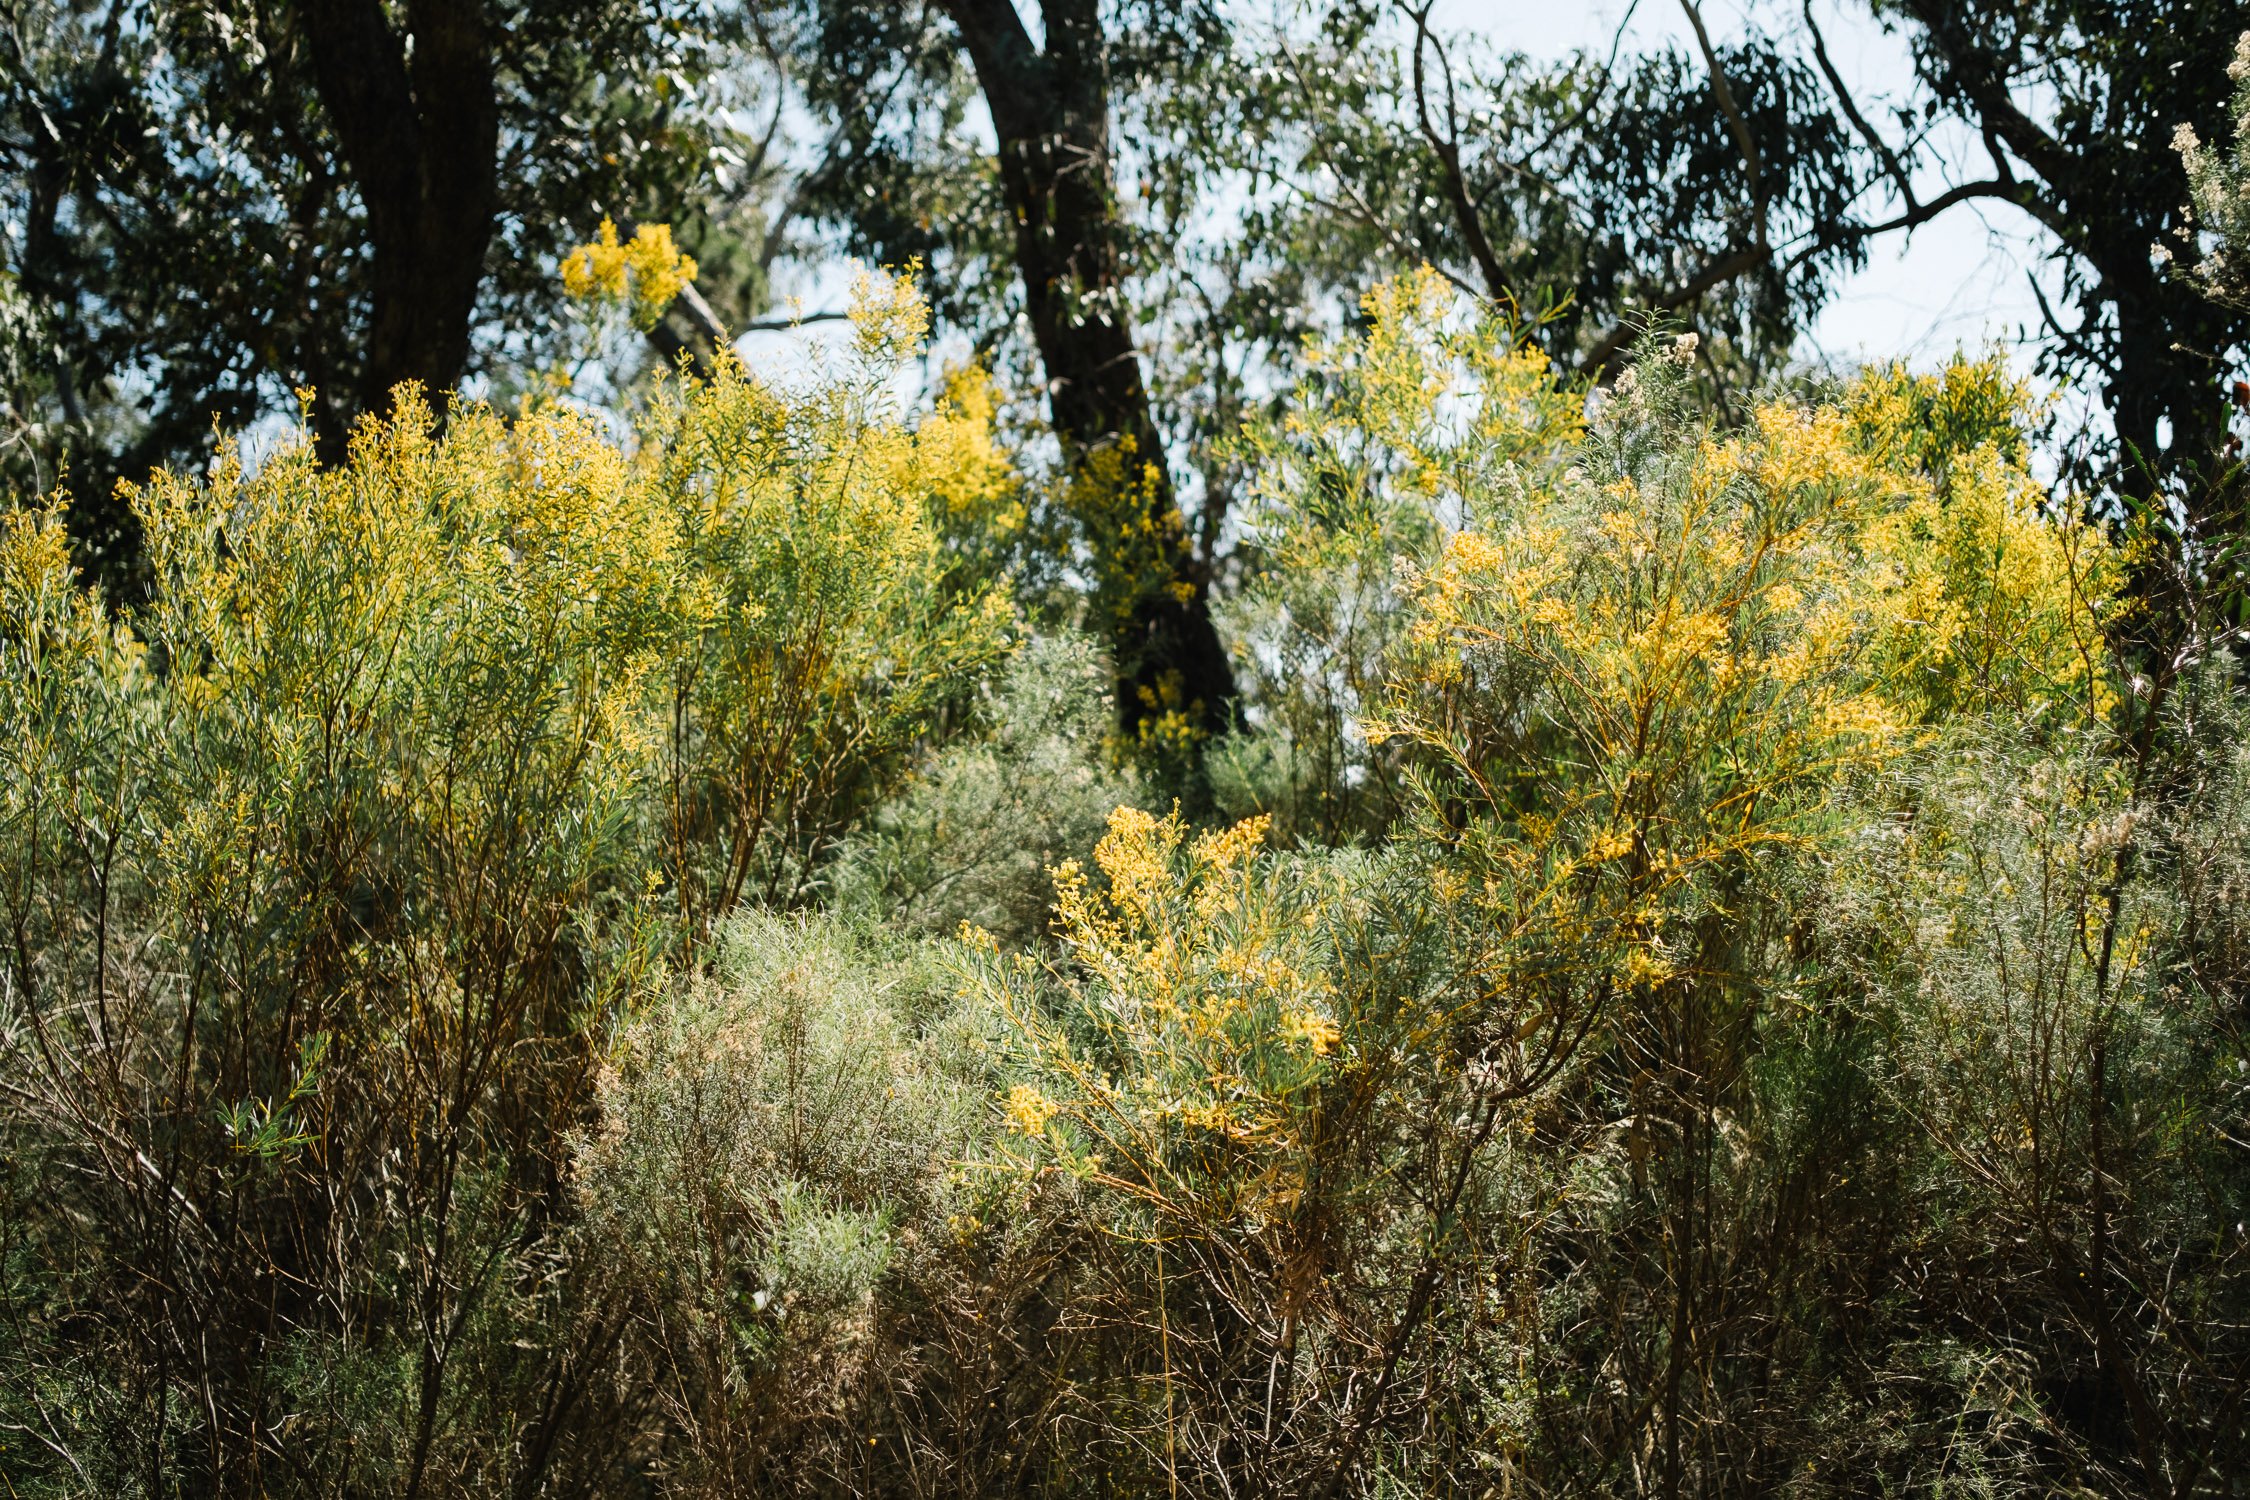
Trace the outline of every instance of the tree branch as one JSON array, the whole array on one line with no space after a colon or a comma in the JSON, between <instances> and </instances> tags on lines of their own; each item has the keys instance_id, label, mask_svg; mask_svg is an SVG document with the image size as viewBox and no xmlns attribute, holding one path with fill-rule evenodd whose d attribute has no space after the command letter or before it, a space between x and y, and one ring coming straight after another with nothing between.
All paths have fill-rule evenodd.
<instances>
[{"instance_id":1,"label":"tree branch","mask_svg":"<svg viewBox=\"0 0 2250 1500\"><path fill-rule=\"evenodd\" d=\"M1772 259L1774 250L1762 242L1711 261L1680 286L1647 304L1647 311L1656 313L1671 312L1693 301L1714 288L1752 270ZM1580 360L1576 372L1583 377L1598 377L1633 335L1633 323L1622 319L1610 328Z\"/></svg>"},{"instance_id":2,"label":"tree branch","mask_svg":"<svg viewBox=\"0 0 2250 1500\"><path fill-rule=\"evenodd\" d=\"M1910 211L1917 208L1916 196L1900 158L1861 113L1828 53L1823 35L1814 17L1811 0L1803 0L1803 16L1812 40L1816 61L1848 121L1881 161L1899 193L1902 201Z\"/></svg>"},{"instance_id":3,"label":"tree branch","mask_svg":"<svg viewBox=\"0 0 2250 1500\"><path fill-rule=\"evenodd\" d=\"M1518 302L1483 226L1462 171L1458 140L1458 120L1450 65L1442 45L1429 30L1429 17L1433 0L1424 0L1418 7L1399 0L1402 10L1412 18L1415 28L1412 71L1416 108L1421 133L1437 157L1443 173L1447 194L1465 245L1485 284L1487 297L1494 302L1513 308ZM1442 137L1436 129L1429 106L1426 83L1425 49L1435 50L1446 94L1447 130Z\"/></svg>"},{"instance_id":4,"label":"tree branch","mask_svg":"<svg viewBox=\"0 0 2250 1500\"><path fill-rule=\"evenodd\" d=\"M2084 168L2073 154L2018 107L2009 96L2003 76L1997 74L1988 58L1975 58L1960 33L1958 7L1925 0L1902 0L1902 8L1915 19L1942 61L1959 93L1975 106L1981 122L2052 187L2078 175Z\"/></svg>"},{"instance_id":5,"label":"tree branch","mask_svg":"<svg viewBox=\"0 0 2250 1500\"><path fill-rule=\"evenodd\" d=\"M1376 233L1409 263L1429 259L1378 213L1353 184L1351 173L1336 170L1316 132L1313 137L1312 157L1333 176L1341 192L1349 199L1348 211L1364 226ZM1301 60L1285 35L1278 35L1275 41L1297 82L1298 90L1308 102L1315 97ZM1436 266L1437 273L1463 293L1474 298L1481 295L1478 290L1450 267ZM1284 188L1321 207L1340 208L1344 205L1329 204L1293 181L1284 181Z\"/></svg>"},{"instance_id":6,"label":"tree branch","mask_svg":"<svg viewBox=\"0 0 2250 1500\"><path fill-rule=\"evenodd\" d=\"M1746 117L1726 77L1695 0L1680 0L1708 67L1715 99L1728 123L1744 162L1752 203L1756 243L1762 247L1768 240L1767 213L1769 198L1765 187L1762 162Z\"/></svg>"},{"instance_id":7,"label":"tree branch","mask_svg":"<svg viewBox=\"0 0 2250 1500\"><path fill-rule=\"evenodd\" d=\"M1992 180L1959 185L1891 219L1874 224L1824 228L1782 262L1783 273L1793 271L1822 252L1894 232L1911 231L1961 203L1975 199L1996 199L2021 205L2022 187L2012 181ZM1680 308L1727 281L1756 269L1776 254L1771 246L1755 245L1715 259L1681 285L1646 304L1648 312L1669 312ZM1598 376L1633 334L1632 323L1623 319L1600 338L1576 366L1580 376Z\"/></svg>"}]
</instances>

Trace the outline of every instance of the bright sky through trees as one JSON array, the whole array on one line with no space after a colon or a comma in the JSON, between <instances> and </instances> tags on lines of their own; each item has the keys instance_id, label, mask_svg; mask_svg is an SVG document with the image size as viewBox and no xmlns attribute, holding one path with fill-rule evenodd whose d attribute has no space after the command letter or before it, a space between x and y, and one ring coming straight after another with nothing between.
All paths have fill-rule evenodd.
<instances>
[{"instance_id":1,"label":"bright sky through trees","mask_svg":"<svg viewBox=\"0 0 2250 1500\"><path fill-rule=\"evenodd\" d=\"M1852 360L1941 360L1960 347L1973 352L1997 340L2018 368L2029 369L2032 357L2022 340L2038 331L2040 314L2026 277L2046 275L2050 301L2057 301L2039 229L2024 215L2005 204L1971 202L1906 236L1881 237L1871 245L1868 266L1849 277L1801 340L1802 352ZM1544 0L1440 0L1434 17L1441 27L1485 36L1493 46L1553 59L1581 50L1605 54L1624 23L1622 55L1669 45L1693 51L1693 36L1678 0L1598 0L1586 5L1554 4ZM1814 10L1836 65L1872 118L1874 102L1903 96L1912 80L1905 45L1871 19L1864 8L1821 0ZM1713 0L1702 8L1718 42L1741 36L1756 18L1765 28L1798 21L1794 7L1750 6L1739 0Z\"/></svg>"},{"instance_id":2,"label":"bright sky through trees","mask_svg":"<svg viewBox=\"0 0 2250 1500\"><path fill-rule=\"evenodd\" d=\"M2039 275L2053 305L2062 303L2042 232L2028 217L2005 203L1964 203L1910 234L1882 236L1871 243L1866 267L1844 278L1836 294L1798 341L1802 356L1854 362L1898 359L1924 364L1998 345L2016 370L2031 371L2041 316L2029 279ZM1439 29L1474 37L1487 47L1555 60L1580 50L1602 56L1616 43L1620 57L1670 46L1693 51L1693 36L1678 0L1597 0L1584 6L1537 0L1439 0L1432 20ZM1870 115L1910 90L1910 66L1902 38L1884 31L1862 8L1822 0L1814 9L1836 66ZM805 345L843 336L833 324L813 323L801 330L749 333L737 345L747 358L774 373L805 371ZM1749 6L1742 0L1712 0L1702 9L1718 43L1739 39L1757 20L1768 28L1797 19L1794 11ZM809 315L842 304L854 272L839 262L805 268L796 305ZM1917 185L1930 195L1947 185L1936 171L1925 168ZM1967 137L1952 145L1974 149ZM982 119L981 100L970 111Z\"/></svg>"}]
</instances>

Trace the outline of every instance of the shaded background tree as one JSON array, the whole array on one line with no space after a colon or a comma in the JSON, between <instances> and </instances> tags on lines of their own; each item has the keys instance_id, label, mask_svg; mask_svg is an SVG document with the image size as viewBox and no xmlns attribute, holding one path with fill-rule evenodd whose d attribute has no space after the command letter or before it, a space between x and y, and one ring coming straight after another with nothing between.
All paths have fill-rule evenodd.
<instances>
[{"instance_id":1,"label":"shaded background tree","mask_svg":"<svg viewBox=\"0 0 2250 1500\"><path fill-rule=\"evenodd\" d=\"M553 263L603 215L670 219L693 251L734 277L717 295L727 314L764 296L758 245L776 115L762 137L739 130L731 106L755 103L763 59L738 10L686 1L652 7L601 0L536 0L388 7L366 0L289 5L252 0L19 0L6 14L0 134L14 232L6 251L38 320L40 394L90 510L79 527L99 555L129 568L128 521L107 503L111 480L203 452L214 423L238 431L314 392L308 415L325 448L335 451L356 414L379 409L398 380L416 379L434 393L550 359L558 348Z\"/></svg>"},{"instance_id":2,"label":"shaded background tree","mask_svg":"<svg viewBox=\"0 0 2250 1500\"><path fill-rule=\"evenodd\" d=\"M2167 0L2046 0L1937 4L1921 0L1881 0L1875 13L1902 30L1912 45L1924 121L1948 117L1965 122L1985 149L1984 177L1961 189L2017 205L2047 232L2062 279L2064 307L2045 306L2041 372L2062 383L2098 389L2114 435L2081 434L2068 455L2073 474L2139 496L2173 498L2188 506L2191 526L2212 524L2220 498L2204 485L2225 442L2227 409L2222 377L2240 356L2250 317L2207 299L2192 283L2168 273L2167 260L2191 267L2201 256L2188 227L2189 183L2170 142L2179 125L2223 119L2231 87L2226 70L2250 9L2239 3L2171 3ZM1901 199L1915 201L1901 168L1930 149L1924 132L1892 146L1868 128L1864 135Z\"/></svg>"},{"instance_id":3,"label":"shaded background tree","mask_svg":"<svg viewBox=\"0 0 2250 1500\"><path fill-rule=\"evenodd\" d=\"M1131 220L1119 197L1119 101L1145 89L1179 85L1187 60L1224 51L1231 30L1215 6L1137 5L1105 8L1094 0L1053 0L1038 9L1039 39L1007 0L947 0L935 6L811 5L806 37L819 60L811 96L848 145L815 180L816 202L852 246L885 261L932 257L940 307L966 321L987 349L1019 312L1036 356L1053 431L1062 446L1095 584L1095 605L1118 666L1118 710L1128 733L1183 745L1228 723L1235 683L1210 615L1211 553L1190 534L1137 336ZM993 130L998 154L965 173L958 161L985 157L962 127L972 80ZM1003 259L1012 263L1014 286L966 298L961 288Z\"/></svg>"},{"instance_id":4,"label":"shaded background tree","mask_svg":"<svg viewBox=\"0 0 2250 1500\"><path fill-rule=\"evenodd\" d=\"M1434 27L1429 5L1354 3L1322 7L1315 26L1272 31L1264 68L1231 90L1232 164L1272 182L1270 205L1249 221L1270 263L1286 262L1340 290L1363 283L1370 265L1401 272L1427 260L1463 290L1511 309L1562 366L1600 377L1629 341L1636 317L1673 316L1705 334L1704 370L1726 392L1781 368L1842 274L1864 262L1864 238L1848 222L1865 170L1810 65L1755 28L1734 44L1714 44L1692 5L1701 55L1672 48L1621 56L1622 30L1605 56L1578 54L1552 62L1483 47Z\"/></svg>"}]
</instances>

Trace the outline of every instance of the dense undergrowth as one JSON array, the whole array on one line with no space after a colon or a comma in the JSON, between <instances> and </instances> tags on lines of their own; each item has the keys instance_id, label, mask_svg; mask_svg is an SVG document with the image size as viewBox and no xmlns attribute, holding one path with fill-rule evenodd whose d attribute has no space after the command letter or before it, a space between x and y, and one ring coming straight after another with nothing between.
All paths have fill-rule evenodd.
<instances>
[{"instance_id":1,"label":"dense undergrowth","mask_svg":"<svg viewBox=\"0 0 2250 1500\"><path fill-rule=\"evenodd\" d=\"M2250 735L2237 661L2181 585L2176 629L2149 624L2152 545L2081 519L2026 472L2027 396L1990 363L1874 372L1716 430L1688 399L1690 344L1654 340L1597 408L1424 279L1371 298L1369 331L1319 355L1284 421L1245 434L1251 567L1224 607L1249 710L1188 787L1117 735L1097 653L1010 584L1028 489L973 375L910 419L888 383L922 331L910 292L871 283L852 354L809 390L782 392L733 368L664 386L628 444L563 405L433 418L413 399L327 467L305 446L134 492L153 579L145 604L113 610L76 577L54 507L0 518L0 1470L12 1495L1311 1495L2232 1493L2250 1460Z\"/></svg>"}]
</instances>

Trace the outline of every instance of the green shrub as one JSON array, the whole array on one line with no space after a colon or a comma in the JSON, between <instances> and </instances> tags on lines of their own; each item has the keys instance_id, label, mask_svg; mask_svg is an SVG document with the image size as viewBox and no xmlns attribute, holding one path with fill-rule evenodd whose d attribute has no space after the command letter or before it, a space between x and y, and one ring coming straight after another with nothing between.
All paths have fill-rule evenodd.
<instances>
[{"instance_id":1,"label":"green shrub","mask_svg":"<svg viewBox=\"0 0 2250 1500\"><path fill-rule=\"evenodd\" d=\"M104 1472L139 1490L369 1489L411 1494L533 1486L561 1457L556 1401L594 1402L584 1382L614 1333L579 1313L554 1266L567 1138L586 1114L609 1027L733 904L788 896L824 843L890 783L915 740L1003 649L1008 616L993 595L949 586L933 514L963 467L990 463L951 413L910 429L886 394L888 372L921 333L912 291L869 285L852 358L824 384L785 397L734 368L673 388L629 451L591 414L456 407L443 431L412 390L330 467L301 439L253 470L229 456L202 481L161 474L130 497L147 539L150 597L121 623L73 576L54 512L0 516L0 914L9 929L0 1065L11 1081L0 1126L40 1186L9 1195L7 1292L21 1332L4 1401L30 1442L21 1488ZM112 1372L100 1401L58 1401L90 1368Z\"/></svg>"},{"instance_id":2,"label":"green shrub","mask_svg":"<svg viewBox=\"0 0 2250 1500\"><path fill-rule=\"evenodd\" d=\"M723 927L711 975L657 999L623 1029L599 1084L596 1124L578 1144L571 1173L582 1217L574 1273L597 1280L626 1333L623 1356L656 1395L661 1433L649 1436L655 1472L688 1492L735 1492L784 1483L775 1470L858 1458L846 1417L903 1358L916 1301L946 1272L951 1246L952 1164L970 1153L987 1128L985 1060L974 1025L955 1015L928 959L866 952L833 920L747 914Z\"/></svg>"},{"instance_id":3,"label":"green shrub","mask_svg":"<svg viewBox=\"0 0 2250 1500\"><path fill-rule=\"evenodd\" d=\"M1108 669L1088 640L1073 636L1042 636L1025 644L988 691L986 732L957 740L929 757L909 784L842 844L830 875L836 907L865 919L932 935L951 935L964 923L992 932L1013 945L1034 941L1044 930L1056 894L1049 870L1091 848L1115 807L1138 804L1145 795L1138 775L1112 761L1113 710L1107 698Z\"/></svg>"},{"instance_id":4,"label":"green shrub","mask_svg":"<svg viewBox=\"0 0 2250 1500\"><path fill-rule=\"evenodd\" d=\"M2026 474L2025 393L1992 361L1874 372L1817 400L1770 399L1722 430L1689 397L1690 343L1649 339L1589 420L1547 367L1420 279L1371 298L1372 328L1324 355L1289 419L1248 439L1256 565L1235 610L1252 719L1206 761L1232 823L1201 828L1121 765L1096 653L1062 633L1022 642L1000 596L1026 493L972 375L909 423L887 381L922 320L903 288L870 285L855 347L812 388L783 393L732 367L663 389L630 446L566 408L431 413L410 393L335 466L301 448L136 490L152 592L122 618L79 583L53 507L0 514L0 1480L11 1494L801 1495L2210 1493L2244 1463L2250 1136L2250 760L2234 632L2191 608L2174 656L2119 669L2120 576L2143 551L2079 521ZM1152 755L1186 720L1177 704L1130 750Z\"/></svg>"},{"instance_id":5,"label":"green shrub","mask_svg":"<svg viewBox=\"0 0 2250 1500\"><path fill-rule=\"evenodd\" d=\"M673 641L662 730L667 740L665 863L680 914L691 927L751 896L769 903L800 898L817 858L885 791L919 741L1004 652L1010 620L1004 598L988 581L958 589L942 532L999 482L986 407L945 407L911 429L898 420L891 385L902 357L920 346L927 314L908 283L862 282L854 350L828 380L806 395L788 396L724 362L710 384L673 387L646 418L642 440L651 498L680 571L671 598Z\"/></svg>"}]
</instances>

